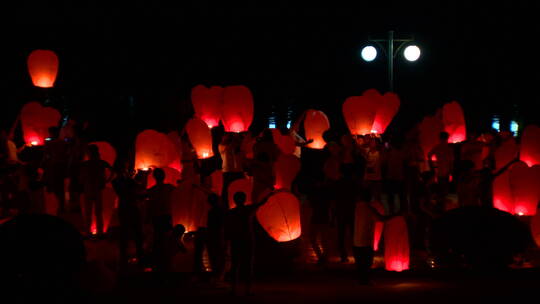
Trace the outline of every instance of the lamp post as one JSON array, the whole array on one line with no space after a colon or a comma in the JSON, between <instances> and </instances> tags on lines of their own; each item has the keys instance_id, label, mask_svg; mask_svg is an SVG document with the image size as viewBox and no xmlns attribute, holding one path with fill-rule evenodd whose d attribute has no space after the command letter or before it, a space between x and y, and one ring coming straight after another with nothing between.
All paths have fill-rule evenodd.
<instances>
[{"instance_id":1,"label":"lamp post","mask_svg":"<svg viewBox=\"0 0 540 304\"><path fill-rule=\"evenodd\" d=\"M385 53L387 58L388 78L388 83L389 91L394 91L394 60L404 46L408 45L404 50L403 54L406 60L413 62L419 59L421 53L418 46L411 44L414 40L414 38L402 39L394 39L394 31L389 31L386 39L368 39L368 41L373 42ZM367 45L362 49L361 54L362 59L367 62L370 62L376 59L377 55L377 48L372 45ZM395 49L394 47L395 43L399 43Z\"/></svg>"}]
</instances>

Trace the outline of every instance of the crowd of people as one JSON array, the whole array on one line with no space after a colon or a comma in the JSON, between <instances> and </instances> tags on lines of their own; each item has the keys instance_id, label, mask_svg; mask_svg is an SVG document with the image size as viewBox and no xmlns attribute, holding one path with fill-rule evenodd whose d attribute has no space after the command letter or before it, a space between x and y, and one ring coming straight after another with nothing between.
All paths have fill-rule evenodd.
<instances>
[{"instance_id":1,"label":"crowd of people","mask_svg":"<svg viewBox=\"0 0 540 304\"><path fill-rule=\"evenodd\" d=\"M309 232L302 236L308 239L320 265L329 263L330 242L336 242L341 262L348 262L352 252L362 283L369 283L368 273L373 261L373 232L375 223L402 214L408 219L413 248L429 250L428 236L431 222L450 209L461 206L492 206L492 180L510 165L498 164L499 171L495 171L494 150L512 134L489 133L479 136L471 134L468 140L459 144L449 144L447 132L440 133L440 142L430 151L422 151L417 131L412 131L401 137L357 136L330 130L324 134L325 146L323 150L307 149L310 139L301 138L299 123L289 129L281 130L282 134L293 137L297 145L295 153L303 165L290 190L310 209ZM105 238L103 218L103 190L110 182L118 198L120 265L125 265L130 261L129 242L134 240L136 261L150 265L156 271L171 272L173 255L187 251L182 241L186 228L172 221L173 192L178 185L166 183L166 172L158 167L148 171L134 170L131 155L120 155L114 165L101 159L98 147L89 144L82 127L75 124L69 133L55 126L49 129L50 136L43 147L16 146L12 134L3 130L0 136L0 222L18 214L45 212L45 195L54 195L58 203L57 214L80 213L84 223L83 236L90 238ZM275 179L274 164L281 153L270 130L266 129L259 133L227 133L214 136L216 157L201 161L191 154L184 153L182 161L185 168L178 183L188 181L206 197L208 212L203 225L195 233L195 271L203 271L203 250L207 250L213 278L222 283L229 272L234 292L243 273L246 280L248 293L250 288L256 240L254 230L256 209L264 204L274 189ZM249 178L253 184L253 193L228 193L228 185L239 178ZM213 170L223 170L222 193L214 193L209 177ZM146 235L144 225L152 226L152 235ZM92 216L96 218L96 232L91 230ZM147 187L150 174L155 181L155 186ZM229 209L229 197L233 197L235 208ZM252 198L253 204L246 205L247 196ZM456 194L457 199L450 199L450 194ZM338 235L331 235L334 226ZM230 266L225 262L230 255ZM376 203L385 207L377 209Z\"/></svg>"}]
</instances>

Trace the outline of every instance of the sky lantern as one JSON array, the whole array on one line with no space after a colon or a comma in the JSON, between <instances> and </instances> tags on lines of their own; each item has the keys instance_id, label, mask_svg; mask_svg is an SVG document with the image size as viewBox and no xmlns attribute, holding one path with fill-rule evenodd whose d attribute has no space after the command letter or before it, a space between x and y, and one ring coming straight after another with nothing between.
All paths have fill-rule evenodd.
<instances>
[{"instance_id":1,"label":"sky lantern","mask_svg":"<svg viewBox=\"0 0 540 304\"><path fill-rule=\"evenodd\" d=\"M203 120L196 118L191 118L187 123L185 127L187 133L190 141L196 152L199 159L204 159L209 158L213 156L212 141L212 137L211 132L207 124Z\"/></svg>"},{"instance_id":2,"label":"sky lantern","mask_svg":"<svg viewBox=\"0 0 540 304\"><path fill-rule=\"evenodd\" d=\"M213 86L209 88L202 85L197 85L192 89L191 94L191 100L194 108L195 116L202 120L211 128L218 126L221 118L222 105L223 101L223 88L218 86Z\"/></svg>"},{"instance_id":3,"label":"sky lantern","mask_svg":"<svg viewBox=\"0 0 540 304\"><path fill-rule=\"evenodd\" d=\"M293 138L288 134L284 135L277 129L271 129L273 137L274 142L278 147L283 154L292 154L294 153L296 148L296 144Z\"/></svg>"},{"instance_id":4,"label":"sky lantern","mask_svg":"<svg viewBox=\"0 0 540 304\"><path fill-rule=\"evenodd\" d=\"M246 195L246 203L244 204L248 205L252 204L252 197L251 199L253 186L252 181L248 180L249 179L241 178L243 179L238 179L229 184L228 191L228 198L229 208L232 209L236 207L235 203L233 198L235 193L240 192L244 192Z\"/></svg>"},{"instance_id":5,"label":"sky lantern","mask_svg":"<svg viewBox=\"0 0 540 304\"><path fill-rule=\"evenodd\" d=\"M370 95L370 97L366 96L358 96L348 97L342 105L343 116L352 135L365 135L373 133L374 130L372 129L378 105L377 104L378 99Z\"/></svg>"},{"instance_id":6,"label":"sky lantern","mask_svg":"<svg viewBox=\"0 0 540 304\"><path fill-rule=\"evenodd\" d=\"M164 183L166 184L170 184L174 186L176 186L178 181L182 179L181 172L173 168L169 167L162 167L164 168L160 168L165 172L165 178ZM153 174L148 175L147 186L148 189L156 185L156 182L153 176Z\"/></svg>"},{"instance_id":7,"label":"sky lantern","mask_svg":"<svg viewBox=\"0 0 540 304\"><path fill-rule=\"evenodd\" d=\"M24 140L26 144L30 144L34 146L45 145L45 140L49 135L48 129L54 126L58 126L61 116L57 110L51 107L43 107L39 102L31 102L24 105L21 111L20 116Z\"/></svg>"},{"instance_id":8,"label":"sky lantern","mask_svg":"<svg viewBox=\"0 0 540 304\"><path fill-rule=\"evenodd\" d=\"M100 154L101 159L106 161L110 166L114 166L115 161L117 156L116 151L112 145L107 142L103 141L98 141L100 142L92 142L88 145L94 145L98 147L98 150Z\"/></svg>"},{"instance_id":9,"label":"sky lantern","mask_svg":"<svg viewBox=\"0 0 540 304\"><path fill-rule=\"evenodd\" d=\"M378 220L375 224L373 250L376 251L378 250L384 227L384 222ZM376 209L378 213L382 215L386 214L385 209L381 202L377 201L371 202L371 206Z\"/></svg>"},{"instance_id":10,"label":"sky lantern","mask_svg":"<svg viewBox=\"0 0 540 304\"><path fill-rule=\"evenodd\" d=\"M246 132L252 123L254 110L253 99L251 92L246 86L229 86L224 89L223 96L222 117L222 121L226 132L234 132L238 133L242 132Z\"/></svg>"},{"instance_id":11,"label":"sky lantern","mask_svg":"<svg viewBox=\"0 0 540 304\"><path fill-rule=\"evenodd\" d=\"M326 115L321 111L309 109L306 113L304 123L304 127L306 140L314 140L306 146L309 148L316 149L323 149L326 143L323 137L324 132L330 128L330 124L328 119Z\"/></svg>"},{"instance_id":12,"label":"sky lantern","mask_svg":"<svg viewBox=\"0 0 540 304\"><path fill-rule=\"evenodd\" d=\"M172 209L173 225L182 224L185 228L187 232L193 232L197 230L201 227L206 227L207 223L207 216L210 206L207 201L207 194L197 187L194 187L192 181L182 181L173 192L173 200L171 208Z\"/></svg>"},{"instance_id":13,"label":"sky lantern","mask_svg":"<svg viewBox=\"0 0 540 304\"><path fill-rule=\"evenodd\" d=\"M524 130L521 138L520 149L520 160L524 162L529 166L540 164L540 127L533 125L528 125Z\"/></svg>"},{"instance_id":14,"label":"sky lantern","mask_svg":"<svg viewBox=\"0 0 540 304\"><path fill-rule=\"evenodd\" d=\"M257 220L267 233L275 240L279 242L286 242L294 240L301 236L300 204L296 196L292 193L283 191L271 195L266 203L260 207L257 213Z\"/></svg>"},{"instance_id":15,"label":"sky lantern","mask_svg":"<svg viewBox=\"0 0 540 304\"><path fill-rule=\"evenodd\" d=\"M372 133L383 134L390 123L399 110L400 104L400 100L397 94L390 92L386 92L380 99L380 103L378 104L372 128Z\"/></svg>"},{"instance_id":16,"label":"sky lantern","mask_svg":"<svg viewBox=\"0 0 540 304\"><path fill-rule=\"evenodd\" d=\"M180 161L177 148L167 135L153 130L145 130L137 135L136 142L135 169L142 170L147 170L150 168L180 167Z\"/></svg>"},{"instance_id":17,"label":"sky lantern","mask_svg":"<svg viewBox=\"0 0 540 304\"><path fill-rule=\"evenodd\" d=\"M493 207L505 212L514 213L514 201L512 191L510 185L510 178L509 169L495 178L492 185L493 199ZM498 170L502 168L516 158L518 154L518 146L513 138L507 138L496 150L494 155L495 157L495 169Z\"/></svg>"},{"instance_id":18,"label":"sky lantern","mask_svg":"<svg viewBox=\"0 0 540 304\"><path fill-rule=\"evenodd\" d=\"M275 177L275 189L285 189L292 190L292 184L300 170L301 165L300 161L296 156L288 154L281 154L277 160L274 164Z\"/></svg>"},{"instance_id":19,"label":"sky lantern","mask_svg":"<svg viewBox=\"0 0 540 304\"><path fill-rule=\"evenodd\" d=\"M521 216L532 216L536 214L538 203L540 199L540 165L536 165L532 167L528 167L527 163L521 162L514 163L510 169L509 175L510 187L512 191L514 206L512 213Z\"/></svg>"},{"instance_id":20,"label":"sky lantern","mask_svg":"<svg viewBox=\"0 0 540 304\"><path fill-rule=\"evenodd\" d=\"M531 234L537 246L540 247L540 212L537 212L535 216L532 217L530 225L531 230Z\"/></svg>"},{"instance_id":21,"label":"sky lantern","mask_svg":"<svg viewBox=\"0 0 540 304\"><path fill-rule=\"evenodd\" d=\"M462 108L458 102L454 101L444 105L442 109L442 120L444 125L444 129L449 135L449 143L456 143L464 141L467 139L466 134L466 125L464 116Z\"/></svg>"},{"instance_id":22,"label":"sky lantern","mask_svg":"<svg viewBox=\"0 0 540 304\"><path fill-rule=\"evenodd\" d=\"M439 138L441 133L444 129L442 122L437 116L426 116L422 121L419 126L419 134L420 144L422 148L424 155L424 159L428 160L427 159L427 154L440 142Z\"/></svg>"},{"instance_id":23,"label":"sky lantern","mask_svg":"<svg viewBox=\"0 0 540 304\"><path fill-rule=\"evenodd\" d=\"M385 269L389 271L395 271L400 272L409 269L409 261L410 257L408 233L408 228L404 216L396 216L385 223L384 236L384 243L385 247L384 249Z\"/></svg>"},{"instance_id":24,"label":"sky lantern","mask_svg":"<svg viewBox=\"0 0 540 304\"><path fill-rule=\"evenodd\" d=\"M33 84L38 87L45 88L49 88L53 87L58 72L58 68L59 62L57 55L52 51L48 50L34 50L29 56L27 62L29 74L30 74Z\"/></svg>"}]
</instances>

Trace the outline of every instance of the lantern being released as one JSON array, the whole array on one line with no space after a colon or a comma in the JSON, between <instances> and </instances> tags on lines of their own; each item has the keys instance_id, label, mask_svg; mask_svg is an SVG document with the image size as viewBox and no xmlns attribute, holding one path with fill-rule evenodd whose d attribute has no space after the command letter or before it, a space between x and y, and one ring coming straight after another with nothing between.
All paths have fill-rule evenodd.
<instances>
[{"instance_id":1,"label":"lantern being released","mask_svg":"<svg viewBox=\"0 0 540 304\"><path fill-rule=\"evenodd\" d=\"M153 130L146 130L138 134L136 142L135 168L141 170L148 170L149 168L153 168L176 167L170 165L179 163L179 157L176 146L174 144L167 135Z\"/></svg>"},{"instance_id":2,"label":"lantern being released","mask_svg":"<svg viewBox=\"0 0 540 304\"><path fill-rule=\"evenodd\" d=\"M193 232L202 227L206 227L207 216L210 206L207 201L207 195L202 191L200 189L193 186L192 181L184 181L173 191L172 215L174 224L182 224L185 228L187 232Z\"/></svg>"},{"instance_id":3,"label":"lantern being released","mask_svg":"<svg viewBox=\"0 0 540 304\"><path fill-rule=\"evenodd\" d=\"M521 138L520 151L520 160L524 162L529 166L540 164L540 128L535 125L530 125L524 128L523 134Z\"/></svg>"},{"instance_id":4,"label":"lantern being released","mask_svg":"<svg viewBox=\"0 0 540 304\"><path fill-rule=\"evenodd\" d=\"M251 181L247 179L238 179L234 181L228 186L228 196L229 208L232 209L236 207L234 200L234 194L238 192L242 192L246 194L246 200L245 205L249 205L252 204L252 197L253 185Z\"/></svg>"},{"instance_id":5,"label":"lantern being released","mask_svg":"<svg viewBox=\"0 0 540 304\"><path fill-rule=\"evenodd\" d=\"M524 162L519 162L511 166L509 174L510 187L511 187L514 205L512 213L519 215L531 216L536 215L538 203L540 200L540 165L536 165L532 167L528 167Z\"/></svg>"},{"instance_id":6,"label":"lantern being released","mask_svg":"<svg viewBox=\"0 0 540 304\"><path fill-rule=\"evenodd\" d=\"M379 98L380 101L377 105L376 112L371 132L378 134L383 134L390 123L399 110L400 104L400 100L397 94L390 92L388 92Z\"/></svg>"},{"instance_id":7,"label":"lantern being released","mask_svg":"<svg viewBox=\"0 0 540 304\"><path fill-rule=\"evenodd\" d=\"M100 154L101 159L107 162L110 166L114 166L114 165L116 158L116 151L112 145L107 142L103 141L99 141L101 142L93 142L88 145L94 145L98 147L98 150Z\"/></svg>"},{"instance_id":8,"label":"lantern being released","mask_svg":"<svg viewBox=\"0 0 540 304\"><path fill-rule=\"evenodd\" d=\"M461 142L466 140L466 125L464 116L463 111L459 103L455 101L444 105L442 111L442 120L444 125L444 129L449 135L449 143L456 143Z\"/></svg>"},{"instance_id":9,"label":"lantern being released","mask_svg":"<svg viewBox=\"0 0 540 304\"><path fill-rule=\"evenodd\" d=\"M212 86L211 88L207 88L202 85L196 85L192 90L191 94L191 98L195 113L196 117L200 118L202 120L211 128L218 126L221 118L221 113L223 101L223 88L218 86Z\"/></svg>"},{"instance_id":10,"label":"lantern being released","mask_svg":"<svg viewBox=\"0 0 540 304\"><path fill-rule=\"evenodd\" d=\"M376 251L379 249L379 245L382 235L384 227L384 222L378 220L375 224L373 250ZM378 213L382 215L386 214L384 207L381 202L376 201L372 203L371 202L371 206L376 209Z\"/></svg>"},{"instance_id":11,"label":"lantern being released","mask_svg":"<svg viewBox=\"0 0 540 304\"><path fill-rule=\"evenodd\" d=\"M385 269L391 271L396 271L398 272L409 269L409 260L410 258L408 234L408 230L406 222L403 216L397 216L385 223L384 238L384 243L385 247L384 249Z\"/></svg>"},{"instance_id":12,"label":"lantern being released","mask_svg":"<svg viewBox=\"0 0 540 304\"><path fill-rule=\"evenodd\" d=\"M266 232L275 240L279 242L285 242L294 240L301 236L300 206L299 202L295 195L289 192L277 192L269 197L267 202L258 209L257 214L257 219Z\"/></svg>"},{"instance_id":13,"label":"lantern being released","mask_svg":"<svg viewBox=\"0 0 540 304\"><path fill-rule=\"evenodd\" d=\"M304 124L305 136L307 140L314 140L306 146L313 149L323 149L325 145L325 141L323 137L324 132L330 128L330 124L328 119L326 115L322 111L312 110L308 110L305 117Z\"/></svg>"},{"instance_id":14,"label":"lantern being released","mask_svg":"<svg viewBox=\"0 0 540 304\"><path fill-rule=\"evenodd\" d=\"M350 132L354 135L362 135L371 134L377 108L377 100L373 96L369 97L365 96L354 96L346 99L342 107L343 115L344 117Z\"/></svg>"},{"instance_id":15,"label":"lantern being released","mask_svg":"<svg viewBox=\"0 0 540 304\"><path fill-rule=\"evenodd\" d=\"M275 189L286 189L291 190L293 182L300 170L301 165L300 161L297 157L293 155L289 155L281 154L278 158L274 165L275 177L276 175L275 184Z\"/></svg>"},{"instance_id":16,"label":"lantern being released","mask_svg":"<svg viewBox=\"0 0 540 304\"><path fill-rule=\"evenodd\" d=\"M420 144L424 154L424 159L427 160L427 155L439 142L440 133L445 129L440 119L437 118L437 116L426 116L422 121L419 126L419 134Z\"/></svg>"},{"instance_id":17,"label":"lantern being released","mask_svg":"<svg viewBox=\"0 0 540 304\"><path fill-rule=\"evenodd\" d=\"M510 180L509 169L498 176L494 179L492 187L493 191L493 205L496 209L514 214L514 200L510 184ZM514 138L507 138L495 152L495 169L500 170L517 157L518 153L518 148Z\"/></svg>"},{"instance_id":18,"label":"lantern being released","mask_svg":"<svg viewBox=\"0 0 540 304\"><path fill-rule=\"evenodd\" d=\"M280 130L276 129L272 129L272 134L274 142L278 147L283 154L292 154L294 153L296 148L296 144L293 138L289 134L285 135L281 134Z\"/></svg>"},{"instance_id":19,"label":"lantern being released","mask_svg":"<svg viewBox=\"0 0 540 304\"><path fill-rule=\"evenodd\" d=\"M61 118L60 114L55 108L41 106L38 102L30 102L23 106L20 114L24 140L28 144L35 146L44 145L46 139L49 135L48 129L53 126L57 126Z\"/></svg>"},{"instance_id":20,"label":"lantern being released","mask_svg":"<svg viewBox=\"0 0 540 304\"><path fill-rule=\"evenodd\" d=\"M206 123L202 120L197 118L191 118L187 123L185 128L188 135L190 141L196 152L199 159L204 159L209 158L213 156L212 141L212 137L211 132L209 128Z\"/></svg>"},{"instance_id":21,"label":"lantern being released","mask_svg":"<svg viewBox=\"0 0 540 304\"><path fill-rule=\"evenodd\" d=\"M34 85L38 87L45 88L49 88L53 87L57 75L59 62L58 58L54 52L49 50L35 50L29 55L27 63L30 76Z\"/></svg>"},{"instance_id":22,"label":"lantern being released","mask_svg":"<svg viewBox=\"0 0 540 304\"><path fill-rule=\"evenodd\" d=\"M246 86L229 86L224 89L223 97L222 116L222 121L226 132L234 132L238 133L242 132L246 132L252 123L254 110L252 93Z\"/></svg>"}]
</instances>

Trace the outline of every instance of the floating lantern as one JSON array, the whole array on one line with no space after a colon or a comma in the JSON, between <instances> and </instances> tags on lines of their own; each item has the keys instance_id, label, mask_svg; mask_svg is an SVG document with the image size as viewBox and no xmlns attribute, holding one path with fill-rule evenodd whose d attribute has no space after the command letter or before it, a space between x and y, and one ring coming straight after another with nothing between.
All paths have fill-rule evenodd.
<instances>
[{"instance_id":1,"label":"floating lantern","mask_svg":"<svg viewBox=\"0 0 540 304\"><path fill-rule=\"evenodd\" d=\"M207 221L207 215L210 207L207 201L207 195L199 189L193 186L192 181L182 181L173 192L172 215L174 224L180 224L184 226L187 232L192 232L196 231L201 227L206 227Z\"/></svg>"},{"instance_id":2,"label":"floating lantern","mask_svg":"<svg viewBox=\"0 0 540 304\"><path fill-rule=\"evenodd\" d=\"M300 204L296 196L289 192L277 192L269 197L267 202L258 209L257 214L257 220L268 234L275 240L279 242L285 242L294 240L301 236Z\"/></svg>"},{"instance_id":3,"label":"floating lantern","mask_svg":"<svg viewBox=\"0 0 540 304\"><path fill-rule=\"evenodd\" d=\"M464 116L463 111L459 103L455 101L444 105L442 111L442 120L444 125L444 129L449 135L449 143L456 143L461 142L466 140L466 125Z\"/></svg>"},{"instance_id":4,"label":"floating lantern","mask_svg":"<svg viewBox=\"0 0 540 304\"><path fill-rule=\"evenodd\" d=\"M373 125L371 129L371 133L383 134L390 123L399 110L400 104L400 100L397 94L389 92L380 97L380 101L377 107Z\"/></svg>"},{"instance_id":5,"label":"floating lantern","mask_svg":"<svg viewBox=\"0 0 540 304\"><path fill-rule=\"evenodd\" d=\"M31 102L24 105L21 111L21 122L23 133L24 141L28 144L35 146L40 146L45 144L45 140L49 135L48 129L51 127L57 126L61 118L60 114L55 108L41 106L38 102Z\"/></svg>"},{"instance_id":6,"label":"floating lantern","mask_svg":"<svg viewBox=\"0 0 540 304\"><path fill-rule=\"evenodd\" d=\"M514 213L514 201L510 184L510 180L509 169L498 176L494 179L492 187L493 195L493 207L505 212ZM495 169L499 170L516 158L518 154L518 147L514 139L510 137L503 142L500 147L497 148L494 155L495 157Z\"/></svg>"},{"instance_id":7,"label":"floating lantern","mask_svg":"<svg viewBox=\"0 0 540 304\"><path fill-rule=\"evenodd\" d=\"M113 166L115 162L116 158L116 151L113 146L109 144L110 143L103 141L99 141L101 142L93 142L88 145L94 145L98 147L98 150L100 154L101 159L105 161L111 166Z\"/></svg>"},{"instance_id":8,"label":"floating lantern","mask_svg":"<svg viewBox=\"0 0 540 304\"><path fill-rule=\"evenodd\" d=\"M301 166L300 160L294 155L281 154L278 158L274 164L275 178L275 189L285 189L292 190L292 184L300 170Z\"/></svg>"},{"instance_id":9,"label":"floating lantern","mask_svg":"<svg viewBox=\"0 0 540 304\"><path fill-rule=\"evenodd\" d=\"M384 227L384 222L378 220L375 224L373 250L376 251L378 250ZM386 213L384 207L381 202L376 201L372 203L371 202L371 206L376 209L379 214L383 215Z\"/></svg>"},{"instance_id":10,"label":"floating lantern","mask_svg":"<svg viewBox=\"0 0 540 304\"><path fill-rule=\"evenodd\" d=\"M528 216L532 216L536 214L538 203L540 200L540 165L536 165L532 167L528 167L526 163L522 162L518 162L513 164L510 170L509 175L510 187L512 191L514 205L513 212L515 214Z\"/></svg>"},{"instance_id":11,"label":"floating lantern","mask_svg":"<svg viewBox=\"0 0 540 304\"><path fill-rule=\"evenodd\" d=\"M204 159L209 158L213 156L212 141L212 137L211 132L207 124L203 120L196 118L191 118L187 123L185 128L188 135L190 141L196 152L199 159Z\"/></svg>"},{"instance_id":12,"label":"floating lantern","mask_svg":"<svg viewBox=\"0 0 540 304\"><path fill-rule=\"evenodd\" d=\"M221 113L223 101L223 88L218 86L212 86L211 88L207 88L202 85L196 85L192 90L191 94L191 98L195 113L196 117L200 118L202 120L211 128L218 126L221 118Z\"/></svg>"},{"instance_id":13,"label":"floating lantern","mask_svg":"<svg viewBox=\"0 0 540 304\"><path fill-rule=\"evenodd\" d=\"M330 124L328 119L326 115L322 111L312 110L308 110L305 117L304 124L305 136L307 140L314 140L306 146L309 148L316 149L323 149L325 145L325 141L323 137L324 132L330 128Z\"/></svg>"},{"instance_id":14,"label":"floating lantern","mask_svg":"<svg viewBox=\"0 0 540 304\"><path fill-rule=\"evenodd\" d=\"M29 56L27 62L29 74L30 74L33 84L38 87L45 88L49 88L53 87L58 71L58 67L59 63L57 55L53 51L47 50L34 50Z\"/></svg>"},{"instance_id":15,"label":"floating lantern","mask_svg":"<svg viewBox=\"0 0 540 304\"><path fill-rule=\"evenodd\" d=\"M147 170L150 168L159 168L172 167L178 170L180 166L180 156L178 155L177 148L167 135L153 130L145 130L138 134L136 141L135 169Z\"/></svg>"},{"instance_id":16,"label":"floating lantern","mask_svg":"<svg viewBox=\"0 0 540 304\"><path fill-rule=\"evenodd\" d=\"M252 94L248 88L244 86L229 86L224 89L223 96L222 119L225 130L225 132L234 132L238 133L247 131L252 122L254 110Z\"/></svg>"},{"instance_id":17,"label":"floating lantern","mask_svg":"<svg viewBox=\"0 0 540 304\"><path fill-rule=\"evenodd\" d=\"M524 128L523 134L521 138L520 151L520 160L524 162L529 166L540 164L540 128L535 125L530 125Z\"/></svg>"},{"instance_id":18,"label":"floating lantern","mask_svg":"<svg viewBox=\"0 0 540 304\"><path fill-rule=\"evenodd\" d=\"M228 187L228 198L229 208L231 209L236 207L236 205L233 198L235 193L240 192L242 192L246 194L246 200L245 205L249 205L252 204L252 199L251 194L252 196L253 185L251 181L243 178L244 179L238 179L232 182Z\"/></svg>"},{"instance_id":19,"label":"floating lantern","mask_svg":"<svg viewBox=\"0 0 540 304\"><path fill-rule=\"evenodd\" d=\"M409 269L409 265L410 253L409 248L408 229L404 216L397 216L385 223L384 237L385 245L384 251L385 269L389 271L395 271L400 272Z\"/></svg>"},{"instance_id":20,"label":"floating lantern","mask_svg":"<svg viewBox=\"0 0 540 304\"><path fill-rule=\"evenodd\" d=\"M346 99L342 106L343 116L352 135L364 135L371 134L374 121L378 105L374 95L370 97L364 96L354 96Z\"/></svg>"},{"instance_id":21,"label":"floating lantern","mask_svg":"<svg viewBox=\"0 0 540 304\"><path fill-rule=\"evenodd\" d=\"M294 153L296 148L296 144L293 138L289 135L284 135L277 129L271 129L272 133L274 142L278 147L283 154L292 154Z\"/></svg>"},{"instance_id":22,"label":"floating lantern","mask_svg":"<svg viewBox=\"0 0 540 304\"><path fill-rule=\"evenodd\" d=\"M440 119L435 116L426 116L422 121L419 126L419 134L420 144L422 148L424 155L424 159L427 160L427 156L430 151L440 142L439 137L440 139L440 133L445 129Z\"/></svg>"}]
</instances>

